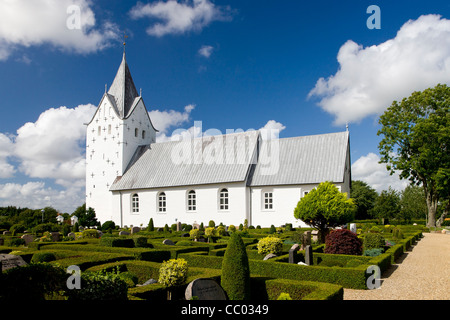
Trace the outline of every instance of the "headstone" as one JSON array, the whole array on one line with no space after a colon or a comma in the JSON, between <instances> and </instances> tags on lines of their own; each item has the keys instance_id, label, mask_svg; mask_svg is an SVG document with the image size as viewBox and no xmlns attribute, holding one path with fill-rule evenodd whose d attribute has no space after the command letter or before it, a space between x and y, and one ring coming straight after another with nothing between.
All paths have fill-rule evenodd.
<instances>
[{"instance_id":1,"label":"headstone","mask_svg":"<svg viewBox=\"0 0 450 320\"><path fill-rule=\"evenodd\" d=\"M132 227L131 230L131 234L134 234L140 231L141 230L140 227L134 226L136 227Z\"/></svg>"},{"instance_id":2,"label":"headstone","mask_svg":"<svg viewBox=\"0 0 450 320\"><path fill-rule=\"evenodd\" d=\"M28 245L29 243L34 241L34 237L30 234L25 234L20 237L25 241L25 245Z\"/></svg>"},{"instance_id":3,"label":"headstone","mask_svg":"<svg viewBox=\"0 0 450 320\"><path fill-rule=\"evenodd\" d=\"M75 233L71 232L67 234L67 238L68 237L75 239L76 236Z\"/></svg>"},{"instance_id":4,"label":"headstone","mask_svg":"<svg viewBox=\"0 0 450 320\"><path fill-rule=\"evenodd\" d=\"M200 225L198 223L194 222L192 226L193 226L193 229L199 229L200 227Z\"/></svg>"},{"instance_id":5,"label":"headstone","mask_svg":"<svg viewBox=\"0 0 450 320\"><path fill-rule=\"evenodd\" d=\"M83 232L85 228L83 226L79 226L79 232Z\"/></svg>"},{"instance_id":6,"label":"headstone","mask_svg":"<svg viewBox=\"0 0 450 320\"><path fill-rule=\"evenodd\" d=\"M186 289L185 294L185 299L190 301L193 297L197 297L198 300L227 300L225 292L222 288L217 282L212 279L199 278L194 280L195 281L190 282Z\"/></svg>"},{"instance_id":7,"label":"headstone","mask_svg":"<svg viewBox=\"0 0 450 320\"><path fill-rule=\"evenodd\" d=\"M58 232L51 232L50 234L53 242L61 241L60 240L60 233Z\"/></svg>"},{"instance_id":8,"label":"headstone","mask_svg":"<svg viewBox=\"0 0 450 320\"><path fill-rule=\"evenodd\" d=\"M312 241L317 242L319 239L319 232L318 230L314 230L310 233L312 234Z\"/></svg>"},{"instance_id":9,"label":"headstone","mask_svg":"<svg viewBox=\"0 0 450 320\"><path fill-rule=\"evenodd\" d=\"M308 265L313 265L313 254L311 245L307 245L305 249L305 263Z\"/></svg>"},{"instance_id":10,"label":"headstone","mask_svg":"<svg viewBox=\"0 0 450 320\"><path fill-rule=\"evenodd\" d=\"M11 235L11 232L9 231L3 231L3 235Z\"/></svg>"},{"instance_id":11,"label":"headstone","mask_svg":"<svg viewBox=\"0 0 450 320\"><path fill-rule=\"evenodd\" d=\"M265 256L263 260L267 260L277 257L277 255L272 253L269 253L269 254Z\"/></svg>"},{"instance_id":12,"label":"headstone","mask_svg":"<svg viewBox=\"0 0 450 320\"><path fill-rule=\"evenodd\" d=\"M2 271L4 271L15 267L27 265L27 264L23 259L21 256L8 254L0 254L0 262Z\"/></svg>"},{"instance_id":13,"label":"headstone","mask_svg":"<svg viewBox=\"0 0 450 320\"><path fill-rule=\"evenodd\" d=\"M150 279L148 280L142 284L138 284L135 286L144 286L152 284L159 282L158 281L154 279Z\"/></svg>"},{"instance_id":14,"label":"headstone","mask_svg":"<svg viewBox=\"0 0 450 320\"><path fill-rule=\"evenodd\" d=\"M177 222L177 231L181 231L182 227L180 226L182 226L181 222Z\"/></svg>"},{"instance_id":15,"label":"headstone","mask_svg":"<svg viewBox=\"0 0 450 320\"><path fill-rule=\"evenodd\" d=\"M296 264L300 265L309 266L307 264L301 261Z\"/></svg>"},{"instance_id":16,"label":"headstone","mask_svg":"<svg viewBox=\"0 0 450 320\"><path fill-rule=\"evenodd\" d=\"M350 226L350 231L354 233L357 233L356 223L351 223Z\"/></svg>"},{"instance_id":17,"label":"headstone","mask_svg":"<svg viewBox=\"0 0 450 320\"><path fill-rule=\"evenodd\" d=\"M303 234L302 241L303 239L301 249L304 251L307 245L311 245L311 231L305 231Z\"/></svg>"},{"instance_id":18,"label":"headstone","mask_svg":"<svg viewBox=\"0 0 450 320\"><path fill-rule=\"evenodd\" d=\"M295 244L290 248L289 253L289 263L291 263L291 264L295 263L295 254L299 249L300 251L300 246L297 244Z\"/></svg>"},{"instance_id":19,"label":"headstone","mask_svg":"<svg viewBox=\"0 0 450 320\"><path fill-rule=\"evenodd\" d=\"M129 232L125 231L124 232L123 230L119 232L119 236L125 235L129 235Z\"/></svg>"},{"instance_id":20,"label":"headstone","mask_svg":"<svg viewBox=\"0 0 450 320\"><path fill-rule=\"evenodd\" d=\"M175 245L175 243L171 240L169 239L165 239L162 243L166 245Z\"/></svg>"}]
</instances>

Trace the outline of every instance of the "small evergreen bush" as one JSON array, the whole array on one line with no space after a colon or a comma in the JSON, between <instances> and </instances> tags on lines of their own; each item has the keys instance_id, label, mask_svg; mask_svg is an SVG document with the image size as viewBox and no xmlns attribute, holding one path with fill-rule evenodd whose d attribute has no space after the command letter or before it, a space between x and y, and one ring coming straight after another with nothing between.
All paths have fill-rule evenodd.
<instances>
[{"instance_id":1,"label":"small evergreen bush","mask_svg":"<svg viewBox=\"0 0 450 320\"><path fill-rule=\"evenodd\" d=\"M271 236L260 239L257 245L258 251L259 254L266 255L271 253L277 255L279 255L282 251L283 245L283 241L279 238L274 236Z\"/></svg>"},{"instance_id":2,"label":"small evergreen bush","mask_svg":"<svg viewBox=\"0 0 450 320\"><path fill-rule=\"evenodd\" d=\"M85 229L82 233L82 237L83 239L90 238L98 238L100 237L100 233L95 229Z\"/></svg>"},{"instance_id":3,"label":"small evergreen bush","mask_svg":"<svg viewBox=\"0 0 450 320\"><path fill-rule=\"evenodd\" d=\"M375 257L383 253L384 250L381 248L372 248L374 249L370 249L364 250L364 251L363 255L366 256Z\"/></svg>"},{"instance_id":4,"label":"small evergreen bush","mask_svg":"<svg viewBox=\"0 0 450 320\"><path fill-rule=\"evenodd\" d=\"M358 238L356 234L347 229L336 229L338 230L333 230L326 236L325 243L325 249L324 253L335 254L358 255L362 255L362 241Z\"/></svg>"},{"instance_id":5,"label":"small evergreen bush","mask_svg":"<svg viewBox=\"0 0 450 320\"><path fill-rule=\"evenodd\" d=\"M224 256L222 263L221 285L230 300L250 300L250 271L248 258L245 246L239 234L233 232L230 237Z\"/></svg>"},{"instance_id":6,"label":"small evergreen bush","mask_svg":"<svg viewBox=\"0 0 450 320\"><path fill-rule=\"evenodd\" d=\"M56 256L53 253L49 252L38 252L34 254L31 260L32 263L38 263L55 261L56 260Z\"/></svg>"},{"instance_id":7,"label":"small evergreen bush","mask_svg":"<svg viewBox=\"0 0 450 320\"><path fill-rule=\"evenodd\" d=\"M377 248L384 248L385 244L385 240L381 233L368 233L364 235L364 241L363 245L365 250Z\"/></svg>"}]
</instances>

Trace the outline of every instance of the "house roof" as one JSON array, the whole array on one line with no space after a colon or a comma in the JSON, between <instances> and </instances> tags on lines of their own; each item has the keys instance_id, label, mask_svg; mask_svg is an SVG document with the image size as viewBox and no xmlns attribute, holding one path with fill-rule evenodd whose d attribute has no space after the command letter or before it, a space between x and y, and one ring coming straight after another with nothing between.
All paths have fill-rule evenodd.
<instances>
[{"instance_id":1,"label":"house roof","mask_svg":"<svg viewBox=\"0 0 450 320\"><path fill-rule=\"evenodd\" d=\"M259 136L259 131L246 132L204 137L187 140L158 143L138 147L127 169L122 177L118 177L111 187L110 191L178 186L182 186L246 181L256 154L256 148Z\"/></svg>"},{"instance_id":2,"label":"house roof","mask_svg":"<svg viewBox=\"0 0 450 320\"><path fill-rule=\"evenodd\" d=\"M342 182L344 177L347 153L349 144L349 131L343 132L287 138L269 141L263 141L261 147L259 154L259 160L249 181L249 186L283 185L319 183L325 181ZM271 150L275 151L272 155ZM275 152L278 148L279 152Z\"/></svg>"}]
</instances>

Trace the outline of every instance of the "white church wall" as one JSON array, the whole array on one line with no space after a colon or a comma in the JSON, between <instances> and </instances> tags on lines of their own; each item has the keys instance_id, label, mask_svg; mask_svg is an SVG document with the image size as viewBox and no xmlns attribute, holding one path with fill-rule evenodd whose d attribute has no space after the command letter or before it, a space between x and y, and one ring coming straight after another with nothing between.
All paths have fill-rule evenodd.
<instances>
[{"instance_id":1,"label":"white church wall","mask_svg":"<svg viewBox=\"0 0 450 320\"><path fill-rule=\"evenodd\" d=\"M122 196L122 225L147 226L151 217L156 227L162 227L166 224L171 225L177 222L191 224L195 223L208 225L209 221L213 220L217 226L221 222L226 225L243 223L247 213L246 188L244 182L239 183L213 184L188 187L175 187L155 189L123 191L121 193L117 192L113 194L115 206L115 217L118 217L116 223L120 225L120 196ZM229 207L228 210L219 210L219 196L220 192L224 187L228 190ZM196 194L196 211L191 211L187 210L187 204L188 192L193 189ZM161 192L164 192L166 196L166 212L158 212L158 197ZM136 193L139 197L139 213L132 213L132 195Z\"/></svg>"}]
</instances>

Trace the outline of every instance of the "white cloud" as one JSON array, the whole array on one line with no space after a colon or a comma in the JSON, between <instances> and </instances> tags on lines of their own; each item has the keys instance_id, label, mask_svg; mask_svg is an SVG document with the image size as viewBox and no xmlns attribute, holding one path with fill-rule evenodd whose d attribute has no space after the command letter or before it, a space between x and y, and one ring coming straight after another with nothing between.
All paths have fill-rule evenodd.
<instances>
[{"instance_id":1,"label":"white cloud","mask_svg":"<svg viewBox=\"0 0 450 320\"><path fill-rule=\"evenodd\" d=\"M379 163L380 157L374 153L370 153L365 156L362 156L352 164L352 180L360 180L365 182L375 189L379 193L383 190L387 190L389 186L396 190L401 191L409 185L409 180L400 180L399 175L397 174L390 175L386 168L386 164Z\"/></svg>"},{"instance_id":2,"label":"white cloud","mask_svg":"<svg viewBox=\"0 0 450 320\"><path fill-rule=\"evenodd\" d=\"M153 110L149 112L150 119L152 119L153 124L159 131L157 134L157 142L169 141L171 139L167 135L170 128L176 127L181 125L187 122L190 118L190 114L195 107L192 103L184 107L184 112L181 112L173 110L168 110L161 111L157 110Z\"/></svg>"},{"instance_id":3,"label":"white cloud","mask_svg":"<svg viewBox=\"0 0 450 320\"><path fill-rule=\"evenodd\" d=\"M79 53L90 53L107 47L112 39L117 39L118 29L116 25L108 21L98 27L94 13L91 8L92 4L90 0L13 0L0 0L0 60L6 60L16 48L49 44L59 49Z\"/></svg>"},{"instance_id":4,"label":"white cloud","mask_svg":"<svg viewBox=\"0 0 450 320\"><path fill-rule=\"evenodd\" d=\"M374 45L366 48L350 40L345 43L340 49L337 57L340 67L336 74L326 79L320 78L313 89L309 92L309 97L315 96L321 99L318 104L326 111L334 115L336 125L341 125L347 122L357 122L368 116L382 114L391 104L394 99L398 101L416 91L432 87L439 83L450 83L450 20L444 19L437 15L426 15L405 23L398 32L396 37L378 45Z\"/></svg>"},{"instance_id":5,"label":"white cloud","mask_svg":"<svg viewBox=\"0 0 450 320\"><path fill-rule=\"evenodd\" d=\"M0 133L0 178L11 178L17 170L9 163L8 162L8 158L12 155L13 147L13 143L8 136L4 135L4 134Z\"/></svg>"},{"instance_id":6,"label":"white cloud","mask_svg":"<svg viewBox=\"0 0 450 320\"><path fill-rule=\"evenodd\" d=\"M203 45L199 50L198 53L202 56L206 58L209 58L211 55L214 49L212 46L207 45Z\"/></svg>"},{"instance_id":7,"label":"white cloud","mask_svg":"<svg viewBox=\"0 0 450 320\"><path fill-rule=\"evenodd\" d=\"M261 135L262 139L266 140L270 140L279 138L279 133L286 128L283 124L274 120L269 120L263 127L259 129L261 131Z\"/></svg>"},{"instance_id":8,"label":"white cloud","mask_svg":"<svg viewBox=\"0 0 450 320\"><path fill-rule=\"evenodd\" d=\"M214 21L221 21L229 19L229 8L216 6L208 0L201 0L183 1L179 2L174 0L170 0L165 2L161 1L145 4L139 3L131 9L130 16L134 19L145 18L143 17L160 19L162 23L156 23L147 29L147 34L159 37L169 34L182 34L189 31L199 31Z\"/></svg>"},{"instance_id":9,"label":"white cloud","mask_svg":"<svg viewBox=\"0 0 450 320\"><path fill-rule=\"evenodd\" d=\"M83 124L89 121L92 117L96 108L92 103L87 105L81 105L73 109L64 107L48 109L40 115L37 121L27 123L17 130L17 134L14 144L14 156L20 160L19 170L24 173L29 177L57 179L62 185L64 180L84 179L85 175L85 144L86 128Z\"/></svg>"}]
</instances>

